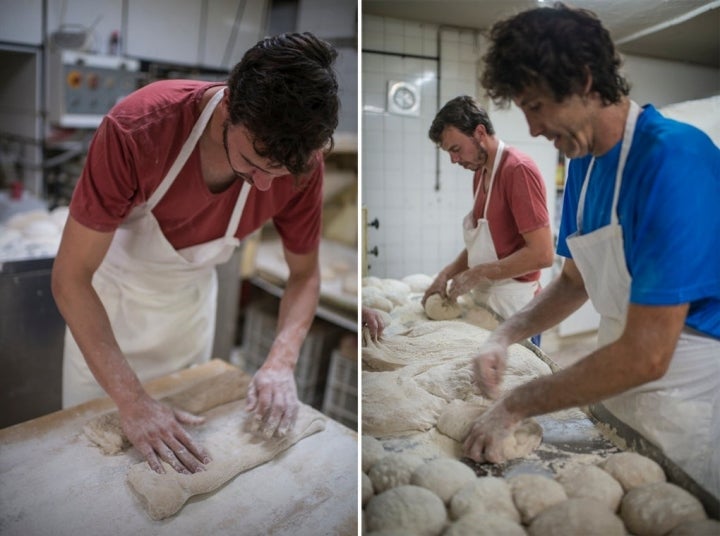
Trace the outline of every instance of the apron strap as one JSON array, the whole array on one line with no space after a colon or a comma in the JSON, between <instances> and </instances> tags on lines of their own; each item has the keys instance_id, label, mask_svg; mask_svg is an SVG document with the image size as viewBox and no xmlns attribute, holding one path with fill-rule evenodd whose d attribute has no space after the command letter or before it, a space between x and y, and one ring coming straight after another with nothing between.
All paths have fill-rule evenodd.
<instances>
[{"instance_id":1,"label":"apron strap","mask_svg":"<svg viewBox=\"0 0 720 536\"><path fill-rule=\"evenodd\" d=\"M211 99L206 105L181 149L180 153L170 168L158 187L148 199L147 204L150 210L154 209L164 196L172 185L175 179L185 164L195 147L211 117L213 112L217 105L223 97L224 91L221 89L215 93Z\"/></svg>"},{"instance_id":2,"label":"apron strap","mask_svg":"<svg viewBox=\"0 0 720 536\"><path fill-rule=\"evenodd\" d=\"M224 236L228 238L233 238L240 221L251 187L251 185L247 182L243 182L242 186L227 228Z\"/></svg>"},{"instance_id":3,"label":"apron strap","mask_svg":"<svg viewBox=\"0 0 720 536\"><path fill-rule=\"evenodd\" d=\"M486 219L489 203L492 192L494 181L504 149L504 142L501 140L499 140L498 147L493 165L493 168L491 173L487 196L485 200L485 204L483 210L482 219Z\"/></svg>"}]
</instances>

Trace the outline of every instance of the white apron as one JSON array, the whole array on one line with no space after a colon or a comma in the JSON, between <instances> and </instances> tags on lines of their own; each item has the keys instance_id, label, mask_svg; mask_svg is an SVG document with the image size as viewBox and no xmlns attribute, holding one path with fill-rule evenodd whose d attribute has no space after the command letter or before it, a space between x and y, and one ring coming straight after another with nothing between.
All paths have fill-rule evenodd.
<instances>
[{"instance_id":1,"label":"white apron","mask_svg":"<svg viewBox=\"0 0 720 536\"><path fill-rule=\"evenodd\" d=\"M152 211L167 192L194 149L223 94L221 89L211 99L202 112L171 168L145 204L134 208L116 231L106 256L93 277L93 285L107 311L113 331L122 352L141 381L164 375L190 365L208 361L211 355L215 326L217 287L216 265L227 261L240 242L234 235L241 217L250 188L248 183L243 184L224 237L177 251L166 239ZM70 331L66 328L63 368L63 407L68 407L105 394L90 371Z\"/></svg>"},{"instance_id":2,"label":"white apron","mask_svg":"<svg viewBox=\"0 0 720 536\"><path fill-rule=\"evenodd\" d=\"M682 331L667 373L659 380L647 383L603 402L604 406L619 419L659 447L670 458L700 484L715 495L720 497L720 409L720 341L704 336L687 328ZM568 247L581 274L590 299L601 317L598 335L598 345L604 346L618 339L624 330L629 301L631 277L626 267L622 230L616 213L623 172L632 141L635 126L640 109L636 102L631 103L620 153L613 198L610 224L587 234L582 235L582 222L587 188L594 162L593 158L586 174L579 201L577 219L578 231L567 239Z\"/></svg>"},{"instance_id":3,"label":"white apron","mask_svg":"<svg viewBox=\"0 0 720 536\"><path fill-rule=\"evenodd\" d=\"M487 217L487 213L495 177L501 160L505 144L500 140L498 148L490 178L488 190L481 218L475 221L473 212L483 181L481 177L474 195L473 207L463 220L463 237L468 256L468 266L471 268L478 265L493 262L498 260ZM471 293L476 303L486 306L506 320L524 306L532 299L538 288L538 282L521 282L511 278L503 280L486 281L472 289Z\"/></svg>"}]
</instances>

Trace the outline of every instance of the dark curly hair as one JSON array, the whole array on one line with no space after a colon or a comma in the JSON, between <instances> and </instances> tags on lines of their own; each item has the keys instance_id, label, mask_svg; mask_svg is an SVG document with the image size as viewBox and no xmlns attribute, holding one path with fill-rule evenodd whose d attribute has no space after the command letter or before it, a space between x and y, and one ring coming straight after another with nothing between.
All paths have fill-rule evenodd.
<instances>
[{"instance_id":1,"label":"dark curly hair","mask_svg":"<svg viewBox=\"0 0 720 536\"><path fill-rule=\"evenodd\" d=\"M604 104L618 103L629 91L629 85L619 72L621 61L608 32L594 13L587 10L571 8L557 1L552 7L542 7L528 10L495 24L490 31L491 46L484 58L485 67L480 81L488 95L497 105L507 106L512 98L532 86L540 86L549 88L557 102L583 91L588 75L592 76L592 90L599 94Z\"/></svg>"},{"instance_id":2,"label":"dark curly hair","mask_svg":"<svg viewBox=\"0 0 720 536\"><path fill-rule=\"evenodd\" d=\"M494 135L495 131L491 121L486 111L470 96L459 96L450 100L438 111L428 132L428 136L434 143L439 144L442 142L442 134L447 127L452 126L456 128L464 134L468 136L472 136L478 124L482 124L489 135Z\"/></svg>"},{"instance_id":3,"label":"dark curly hair","mask_svg":"<svg viewBox=\"0 0 720 536\"><path fill-rule=\"evenodd\" d=\"M309 33L288 33L263 39L245 53L242 59L233 69L228 80L230 121L232 125L243 124L253 136L254 150L261 156L283 166L296 175L306 172L316 164L312 154L321 149L328 151L333 147L333 133L338 123L339 100L337 79L333 67L338 52L329 44Z\"/></svg>"}]
</instances>

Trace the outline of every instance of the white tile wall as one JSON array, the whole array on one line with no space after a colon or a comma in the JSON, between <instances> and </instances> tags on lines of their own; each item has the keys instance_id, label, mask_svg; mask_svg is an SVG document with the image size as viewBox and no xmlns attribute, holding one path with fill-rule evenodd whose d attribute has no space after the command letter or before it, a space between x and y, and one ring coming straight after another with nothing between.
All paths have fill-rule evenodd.
<instances>
[{"instance_id":1,"label":"white tile wall","mask_svg":"<svg viewBox=\"0 0 720 536\"><path fill-rule=\"evenodd\" d=\"M361 188L362 204L368 208L368 221L379 219L380 229L366 228L368 248L378 247L379 256L368 255L369 275L398 278L415 273L434 274L458 255L463 247L461 221L472 205L472 173L451 164L447 153L437 150L426 135L437 110L448 100L460 94L479 95L477 69L484 42L478 32L367 15L362 16L362 74L361 117L362 125ZM550 143L530 138L523 115L516 110L504 111L490 108L491 117L500 136L508 143L518 146L535 158L549 185L554 185L556 152ZM421 112L419 117L393 115L386 111L387 83L390 79L418 82L421 89ZM439 177L435 172L439 163Z\"/></svg>"}]
</instances>

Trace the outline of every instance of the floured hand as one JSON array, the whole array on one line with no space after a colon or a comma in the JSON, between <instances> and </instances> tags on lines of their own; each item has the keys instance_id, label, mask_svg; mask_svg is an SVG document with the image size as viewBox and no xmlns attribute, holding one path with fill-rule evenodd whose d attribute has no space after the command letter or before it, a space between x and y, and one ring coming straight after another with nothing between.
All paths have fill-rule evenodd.
<instances>
[{"instance_id":1,"label":"floured hand","mask_svg":"<svg viewBox=\"0 0 720 536\"><path fill-rule=\"evenodd\" d=\"M457 300L457 298L469 292L482 283L488 284L489 279L481 275L479 271L471 268L455 275L450 281L447 292L447 296L452 300Z\"/></svg>"},{"instance_id":2,"label":"floured hand","mask_svg":"<svg viewBox=\"0 0 720 536\"><path fill-rule=\"evenodd\" d=\"M299 410L299 406L293 368L289 367L264 366L256 372L249 387L246 410L253 415L250 421L250 431L266 439L272 438L274 434L282 438L293 427Z\"/></svg>"},{"instance_id":3,"label":"floured hand","mask_svg":"<svg viewBox=\"0 0 720 536\"><path fill-rule=\"evenodd\" d=\"M507 411L503 400L499 400L480 416L471 427L468 435L464 442L464 452L467 457L478 462L502 463L506 460L503 448L503 443L513 432L520 422L520 419L512 415Z\"/></svg>"},{"instance_id":4,"label":"floured hand","mask_svg":"<svg viewBox=\"0 0 720 536\"><path fill-rule=\"evenodd\" d=\"M507 347L495 342L486 342L480 349L477 355L473 358L474 382L482 395L495 400L499 395L504 373L506 368L507 354Z\"/></svg>"},{"instance_id":5,"label":"floured hand","mask_svg":"<svg viewBox=\"0 0 720 536\"><path fill-rule=\"evenodd\" d=\"M210 463L210 456L200 445L195 443L181 425L186 424L199 424L204 422L204 418L176 409L157 401L146 395L131 405L119 410L120 420L123 431L128 439L146 460L151 468L158 473L165 473L160 460L165 461L179 473L188 474L204 470L204 464Z\"/></svg>"},{"instance_id":6,"label":"floured hand","mask_svg":"<svg viewBox=\"0 0 720 536\"><path fill-rule=\"evenodd\" d=\"M437 293L441 295L441 297L445 298L447 297L446 290L448 279L446 275L441 271L436 277L432 283L426 290L422 299L421 304L424 306L427 299L432 295Z\"/></svg>"}]
</instances>

